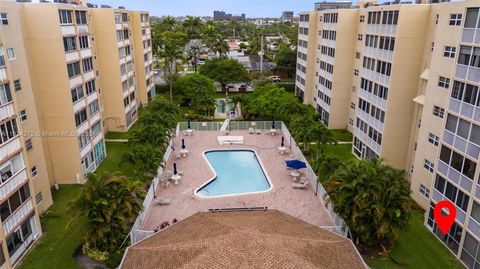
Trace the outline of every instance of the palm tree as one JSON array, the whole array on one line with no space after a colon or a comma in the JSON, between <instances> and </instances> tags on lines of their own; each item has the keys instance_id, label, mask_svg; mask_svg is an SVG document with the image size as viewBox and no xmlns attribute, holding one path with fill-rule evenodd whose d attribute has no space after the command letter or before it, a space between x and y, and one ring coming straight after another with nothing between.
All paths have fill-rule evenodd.
<instances>
[{"instance_id":1,"label":"palm tree","mask_svg":"<svg viewBox=\"0 0 480 269\"><path fill-rule=\"evenodd\" d=\"M166 32L162 34L163 38L163 45L160 51L160 56L164 59L163 66L163 73L166 81L168 81L170 86L169 89L170 97L170 101L173 101L173 81L176 75L177 75L177 71L182 62L183 58L183 51L182 49L184 45L182 40L186 37L184 33L174 32Z\"/></svg>"},{"instance_id":2,"label":"palm tree","mask_svg":"<svg viewBox=\"0 0 480 269\"><path fill-rule=\"evenodd\" d=\"M120 165L126 162L132 164L134 167L136 172L138 172L142 177L149 178L153 177L156 173L158 167L162 165L162 160L161 153L157 147L153 147L144 145L138 145L133 147L131 151L124 152Z\"/></svg>"},{"instance_id":3,"label":"palm tree","mask_svg":"<svg viewBox=\"0 0 480 269\"><path fill-rule=\"evenodd\" d=\"M177 27L177 23L176 19L170 16L166 16L168 17L164 17L159 23L163 26L162 29L164 31L175 31Z\"/></svg>"},{"instance_id":4,"label":"palm tree","mask_svg":"<svg viewBox=\"0 0 480 269\"><path fill-rule=\"evenodd\" d=\"M217 40L222 40L222 38L221 36L214 25L209 24L205 29L203 35L203 41L209 49L213 51Z\"/></svg>"},{"instance_id":5,"label":"palm tree","mask_svg":"<svg viewBox=\"0 0 480 269\"><path fill-rule=\"evenodd\" d=\"M201 36L202 29L204 25L200 18L199 17L187 16L182 25L183 29L183 31L187 33L187 36L188 40L197 39L199 39Z\"/></svg>"},{"instance_id":6,"label":"palm tree","mask_svg":"<svg viewBox=\"0 0 480 269\"><path fill-rule=\"evenodd\" d=\"M214 44L213 46L213 50L211 50L215 53L218 53L220 58L222 58L228 54L229 49L227 41L221 39L217 39Z\"/></svg>"},{"instance_id":7,"label":"palm tree","mask_svg":"<svg viewBox=\"0 0 480 269\"><path fill-rule=\"evenodd\" d=\"M142 182L130 180L125 177L107 174L104 175L88 174L88 181L83 188L81 195L72 205L72 211L76 213L78 218L80 215L88 217L88 224L84 239L90 248L113 253L120 245L128 233L129 227L135 219L142 208L142 204L145 193Z\"/></svg>"},{"instance_id":8,"label":"palm tree","mask_svg":"<svg viewBox=\"0 0 480 269\"><path fill-rule=\"evenodd\" d=\"M410 188L404 171L396 169L384 164L382 159L373 160L351 161L337 170L326 185L328 194L334 205L334 209L346 222L352 233L354 239L365 246L371 246L380 245L384 247L392 243L398 238L399 232L407 226L410 215Z\"/></svg>"},{"instance_id":9,"label":"palm tree","mask_svg":"<svg viewBox=\"0 0 480 269\"><path fill-rule=\"evenodd\" d=\"M190 62L194 68L194 72L197 73L197 68L200 57L203 50L203 43L198 39L193 39L189 41L189 42L185 47L184 51L186 55L186 57Z\"/></svg>"},{"instance_id":10,"label":"palm tree","mask_svg":"<svg viewBox=\"0 0 480 269\"><path fill-rule=\"evenodd\" d=\"M343 166L343 163L334 155L327 155L323 154L321 155L316 157L312 164L312 167L316 174L322 181L327 182L331 175L332 176L336 171L336 170Z\"/></svg>"}]
</instances>

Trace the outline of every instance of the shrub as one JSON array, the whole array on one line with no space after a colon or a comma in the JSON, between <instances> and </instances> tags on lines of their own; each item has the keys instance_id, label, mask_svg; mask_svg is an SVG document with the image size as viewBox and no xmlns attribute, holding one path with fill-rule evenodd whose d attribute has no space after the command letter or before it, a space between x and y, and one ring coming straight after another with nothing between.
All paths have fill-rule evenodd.
<instances>
[{"instance_id":1,"label":"shrub","mask_svg":"<svg viewBox=\"0 0 480 269\"><path fill-rule=\"evenodd\" d=\"M107 251L101 251L92 247L91 249L88 243L85 243L82 247L82 252L88 257L98 262L102 263L106 261L109 257L109 255Z\"/></svg>"}]
</instances>

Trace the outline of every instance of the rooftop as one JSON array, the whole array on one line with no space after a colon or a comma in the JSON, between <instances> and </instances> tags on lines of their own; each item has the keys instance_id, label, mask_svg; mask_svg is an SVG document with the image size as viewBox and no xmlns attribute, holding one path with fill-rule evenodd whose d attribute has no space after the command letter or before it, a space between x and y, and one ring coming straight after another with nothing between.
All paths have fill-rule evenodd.
<instances>
[{"instance_id":1,"label":"rooftop","mask_svg":"<svg viewBox=\"0 0 480 269\"><path fill-rule=\"evenodd\" d=\"M312 268L365 268L364 263L350 240L326 231L277 210L264 211L207 213L197 213L128 248L121 267L125 269L157 268L160 264L162 268Z\"/></svg>"}]
</instances>

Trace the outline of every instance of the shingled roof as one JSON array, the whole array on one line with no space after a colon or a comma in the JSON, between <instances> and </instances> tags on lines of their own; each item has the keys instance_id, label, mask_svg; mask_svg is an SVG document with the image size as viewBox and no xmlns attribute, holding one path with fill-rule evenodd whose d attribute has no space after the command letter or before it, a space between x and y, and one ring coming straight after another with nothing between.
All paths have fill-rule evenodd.
<instances>
[{"instance_id":1,"label":"shingled roof","mask_svg":"<svg viewBox=\"0 0 480 269\"><path fill-rule=\"evenodd\" d=\"M267 211L204 213L198 213L179 222L128 248L121 266L122 269L173 268L320 268L365 268L363 261L350 240L319 228L315 226L276 210Z\"/></svg>"}]
</instances>

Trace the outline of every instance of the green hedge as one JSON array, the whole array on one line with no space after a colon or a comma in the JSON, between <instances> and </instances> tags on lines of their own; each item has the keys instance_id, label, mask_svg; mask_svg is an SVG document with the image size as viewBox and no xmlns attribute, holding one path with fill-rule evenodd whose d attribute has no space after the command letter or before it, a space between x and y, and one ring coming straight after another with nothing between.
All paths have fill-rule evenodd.
<instances>
[{"instance_id":1,"label":"green hedge","mask_svg":"<svg viewBox=\"0 0 480 269\"><path fill-rule=\"evenodd\" d=\"M155 88L156 94L160 94L169 93L169 85L167 84L155 84Z\"/></svg>"},{"instance_id":2,"label":"green hedge","mask_svg":"<svg viewBox=\"0 0 480 269\"><path fill-rule=\"evenodd\" d=\"M278 83L278 87L279 86L285 89L285 91L290 92L295 92L295 84L293 83Z\"/></svg>"}]
</instances>

